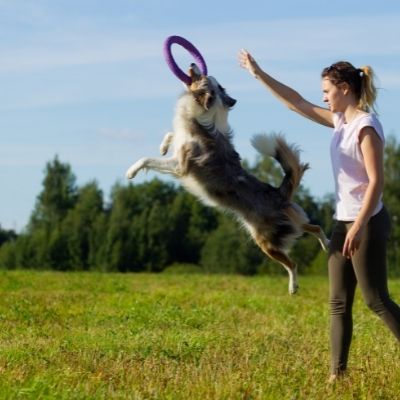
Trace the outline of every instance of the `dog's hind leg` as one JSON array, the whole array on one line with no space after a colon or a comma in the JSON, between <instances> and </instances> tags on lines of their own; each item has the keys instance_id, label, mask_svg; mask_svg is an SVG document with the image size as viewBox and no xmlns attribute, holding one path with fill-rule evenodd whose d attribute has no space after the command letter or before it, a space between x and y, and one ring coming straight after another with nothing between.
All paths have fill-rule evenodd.
<instances>
[{"instance_id":1,"label":"dog's hind leg","mask_svg":"<svg viewBox=\"0 0 400 400\"><path fill-rule=\"evenodd\" d=\"M158 172L170 174L174 176L179 176L180 174L179 170L180 170L178 162L176 158L163 159L155 158L142 158L135 163L127 170L126 175L127 178L130 179L134 178L139 171L143 169L149 170L147 169L153 170Z\"/></svg>"},{"instance_id":2,"label":"dog's hind leg","mask_svg":"<svg viewBox=\"0 0 400 400\"><path fill-rule=\"evenodd\" d=\"M295 294L298 290L299 286L297 280L297 264L293 261L282 251L274 249L267 249L266 253L273 259L279 262L287 271L289 275L289 294Z\"/></svg>"},{"instance_id":3,"label":"dog's hind leg","mask_svg":"<svg viewBox=\"0 0 400 400\"><path fill-rule=\"evenodd\" d=\"M271 247L268 241L259 238L255 238L255 240L258 245L264 253L274 260L278 262L287 270L289 277L289 294L295 294L299 288L297 280L297 267L296 263L289 258L287 254L282 251Z\"/></svg>"},{"instance_id":4,"label":"dog's hind leg","mask_svg":"<svg viewBox=\"0 0 400 400\"><path fill-rule=\"evenodd\" d=\"M329 251L329 241L321 227L317 225L308 224L304 224L303 223L302 228L304 231L313 235L318 239L324 251L327 252Z\"/></svg>"}]
</instances>

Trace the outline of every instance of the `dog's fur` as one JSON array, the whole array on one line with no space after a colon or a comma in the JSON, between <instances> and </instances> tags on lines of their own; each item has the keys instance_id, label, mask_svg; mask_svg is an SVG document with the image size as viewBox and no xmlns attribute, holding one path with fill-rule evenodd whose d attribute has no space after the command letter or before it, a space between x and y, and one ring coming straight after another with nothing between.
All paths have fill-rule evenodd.
<instances>
[{"instance_id":1,"label":"dog's fur","mask_svg":"<svg viewBox=\"0 0 400 400\"><path fill-rule=\"evenodd\" d=\"M292 202L293 193L300 183L302 176L308 165L300 163L298 149L286 143L282 135L256 135L252 140L253 146L265 157L272 156L280 163L285 173L279 189L262 182L242 168L239 155L235 150L232 143L232 132L228 122L228 111L236 103L219 84L215 78L202 75L196 65L192 64L189 70L192 82L178 101L173 125L174 131L167 133L160 147L161 154L165 156L170 145L174 145L174 155L170 158L142 158L128 169L126 175L130 180L142 169L149 169L172 175L180 180L186 189L207 204L232 212L244 225L262 251L285 267L289 274L289 293L295 293L298 287L296 263L289 258L287 253L294 241L305 232L311 233L318 238L324 250L327 250L328 241L320 226L309 224L308 218L300 206Z\"/></svg>"}]
</instances>

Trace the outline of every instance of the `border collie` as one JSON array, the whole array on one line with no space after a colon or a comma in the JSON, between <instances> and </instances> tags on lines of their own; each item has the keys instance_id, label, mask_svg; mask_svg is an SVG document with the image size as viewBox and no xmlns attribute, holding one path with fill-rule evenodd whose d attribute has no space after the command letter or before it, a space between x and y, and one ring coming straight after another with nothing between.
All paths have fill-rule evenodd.
<instances>
[{"instance_id":1,"label":"border collie","mask_svg":"<svg viewBox=\"0 0 400 400\"><path fill-rule=\"evenodd\" d=\"M283 136L259 134L252 138L252 145L262 156L275 158L280 164L285 174L280 187L275 187L258 179L243 169L240 158L232 143L232 131L228 123L228 112L237 103L213 77L202 75L196 65L192 64L189 71L192 82L178 100L173 125L173 131L166 134L160 146L161 155L166 155L170 146L173 145L173 155L169 158L143 158L134 163L126 172L126 177L132 180L141 169L156 171L169 174L178 179L186 189L206 204L233 213L248 231L256 243L264 253L281 264L289 273L289 293L294 294L298 288L296 263L288 256L288 252L295 240L305 232L312 234L317 237L323 249L327 251L329 242L319 225L311 225L303 209L292 201L293 193L298 187L304 171L308 168L308 164L302 164L299 159L299 151L296 146L287 144Z\"/></svg>"}]
</instances>

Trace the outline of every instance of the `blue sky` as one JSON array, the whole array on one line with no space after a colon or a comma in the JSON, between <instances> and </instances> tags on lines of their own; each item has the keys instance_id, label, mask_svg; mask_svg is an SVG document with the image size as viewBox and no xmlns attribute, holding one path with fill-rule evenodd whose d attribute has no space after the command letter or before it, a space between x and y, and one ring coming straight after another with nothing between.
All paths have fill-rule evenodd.
<instances>
[{"instance_id":1,"label":"blue sky","mask_svg":"<svg viewBox=\"0 0 400 400\"><path fill-rule=\"evenodd\" d=\"M248 48L265 69L278 79L295 88L309 100L321 105L320 76L321 69L340 59L348 60L358 67L367 64L372 66L379 78L380 91L378 101L380 116L387 135L400 136L397 118L400 98L400 3L392 0L374 1L336 1L312 0L231 2L204 0L200 2L125 0L0 0L0 188L0 223L2 227L22 230L28 221L41 188L45 164L57 155L61 161L70 163L80 185L96 179L107 198L113 183L125 182L124 173L128 166L139 157L146 155L156 156L162 136L170 129L176 99L182 91L182 84L169 72L162 55L162 45L167 36L175 34L184 36L199 48L207 62L210 75L214 75L238 102L230 115L230 122L235 134L234 142L242 157L254 162L255 153L248 141L255 132L283 131L288 140L301 145L303 161L310 162L312 169L306 173L303 183L317 199L333 191L329 157L330 130L295 115L279 103L236 62L239 48ZM174 54L184 69L193 60L182 50L174 45ZM153 176L140 174L138 182Z\"/></svg>"}]
</instances>

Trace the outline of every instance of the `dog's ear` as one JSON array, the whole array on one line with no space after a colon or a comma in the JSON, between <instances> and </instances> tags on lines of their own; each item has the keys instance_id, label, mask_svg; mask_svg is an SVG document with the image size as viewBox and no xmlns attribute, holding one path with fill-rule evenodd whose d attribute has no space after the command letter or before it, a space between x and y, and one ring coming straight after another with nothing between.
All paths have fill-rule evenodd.
<instances>
[{"instance_id":1,"label":"dog's ear","mask_svg":"<svg viewBox=\"0 0 400 400\"><path fill-rule=\"evenodd\" d=\"M237 100L231 97L225 93L224 94L222 97L223 104L227 107L231 108L232 107L236 104Z\"/></svg>"}]
</instances>

